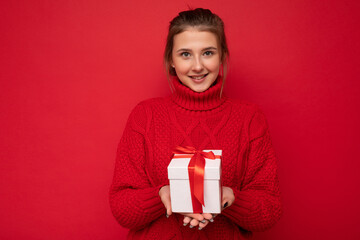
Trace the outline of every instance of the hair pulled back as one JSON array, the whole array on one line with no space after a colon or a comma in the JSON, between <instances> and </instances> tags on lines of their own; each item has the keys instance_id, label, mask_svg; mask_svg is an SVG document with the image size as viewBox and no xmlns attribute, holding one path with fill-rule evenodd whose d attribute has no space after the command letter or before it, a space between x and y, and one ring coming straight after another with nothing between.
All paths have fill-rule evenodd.
<instances>
[{"instance_id":1,"label":"hair pulled back","mask_svg":"<svg viewBox=\"0 0 360 240\"><path fill-rule=\"evenodd\" d=\"M223 84L224 84L227 72L227 60L229 55L228 46L227 46L224 28L224 24L220 17L213 13L209 9L197 8L193 10L184 11L180 12L170 23L168 33L164 55L164 63L167 76L169 81L169 75L176 76L175 69L171 66L172 58L172 52L173 48L174 36L180 33L185 31L189 28L195 28L201 31L207 31L212 33L216 36L220 49L220 58L222 65L223 70L222 71ZM169 86L172 86L171 82Z\"/></svg>"}]
</instances>

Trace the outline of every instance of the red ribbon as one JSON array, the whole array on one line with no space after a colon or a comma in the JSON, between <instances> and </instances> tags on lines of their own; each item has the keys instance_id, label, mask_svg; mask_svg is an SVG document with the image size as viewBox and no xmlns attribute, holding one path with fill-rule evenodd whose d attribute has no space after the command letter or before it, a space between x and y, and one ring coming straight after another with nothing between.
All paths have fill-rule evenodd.
<instances>
[{"instance_id":1,"label":"red ribbon","mask_svg":"<svg viewBox=\"0 0 360 240\"><path fill-rule=\"evenodd\" d=\"M202 205L205 206L204 201L204 178L205 162L205 158L214 159L220 156L215 156L213 152L204 152L200 150L196 150L195 148L189 146L185 147L177 146L173 151L174 154L189 154L188 156L184 155L180 156L174 156L174 158L182 158L191 157L188 167L189 178L191 194L193 209L193 213L202 213Z\"/></svg>"}]
</instances>

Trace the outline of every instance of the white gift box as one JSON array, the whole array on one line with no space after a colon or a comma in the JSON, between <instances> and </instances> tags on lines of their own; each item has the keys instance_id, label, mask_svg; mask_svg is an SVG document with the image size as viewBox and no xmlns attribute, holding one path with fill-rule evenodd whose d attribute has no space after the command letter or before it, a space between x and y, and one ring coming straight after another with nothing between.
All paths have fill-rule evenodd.
<instances>
[{"instance_id":1,"label":"white gift box","mask_svg":"<svg viewBox=\"0 0 360 240\"><path fill-rule=\"evenodd\" d=\"M190 185L189 179L188 166L191 158L188 154L179 154L175 154L176 158L173 158L168 166L168 177L170 184L170 191L172 212L193 213ZM204 206L202 206L202 213L221 213L221 158L209 159L205 158L204 181ZM216 156L221 156L223 150L203 150L203 152L208 152L212 151ZM184 155L184 159L180 157Z\"/></svg>"}]
</instances>

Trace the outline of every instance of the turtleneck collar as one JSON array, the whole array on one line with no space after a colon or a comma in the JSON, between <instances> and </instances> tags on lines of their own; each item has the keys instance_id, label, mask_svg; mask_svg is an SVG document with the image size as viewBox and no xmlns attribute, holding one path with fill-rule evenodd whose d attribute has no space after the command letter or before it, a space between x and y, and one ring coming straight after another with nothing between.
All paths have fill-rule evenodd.
<instances>
[{"instance_id":1,"label":"turtleneck collar","mask_svg":"<svg viewBox=\"0 0 360 240\"><path fill-rule=\"evenodd\" d=\"M212 86L208 87L210 88L203 92L196 92L181 83L177 77L174 77L172 80L175 92L172 95L172 100L177 104L183 108L190 110L197 110L195 111L208 110L213 109L219 107L225 100L224 95L220 100L220 93L222 85L222 78L218 77Z\"/></svg>"}]
</instances>

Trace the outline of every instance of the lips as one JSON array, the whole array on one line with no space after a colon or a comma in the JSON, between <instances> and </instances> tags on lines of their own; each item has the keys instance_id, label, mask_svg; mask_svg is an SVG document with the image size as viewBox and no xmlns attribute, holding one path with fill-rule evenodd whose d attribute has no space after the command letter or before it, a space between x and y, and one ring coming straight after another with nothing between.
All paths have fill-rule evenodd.
<instances>
[{"instance_id":1,"label":"lips","mask_svg":"<svg viewBox=\"0 0 360 240\"><path fill-rule=\"evenodd\" d=\"M195 75L189 76L190 78L196 81L200 81L205 78L208 74L207 72L207 74L199 75Z\"/></svg>"}]
</instances>

